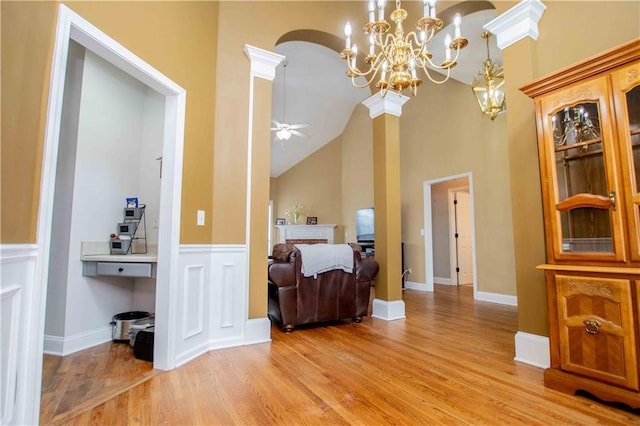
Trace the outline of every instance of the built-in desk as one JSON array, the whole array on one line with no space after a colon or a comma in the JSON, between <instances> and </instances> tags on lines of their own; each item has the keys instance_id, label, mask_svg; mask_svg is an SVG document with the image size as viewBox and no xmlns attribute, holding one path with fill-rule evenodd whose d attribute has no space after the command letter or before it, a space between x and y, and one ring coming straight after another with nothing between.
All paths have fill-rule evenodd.
<instances>
[{"instance_id":1,"label":"built-in desk","mask_svg":"<svg viewBox=\"0 0 640 426\"><path fill-rule=\"evenodd\" d=\"M157 262L157 248L151 246L146 254L129 254L123 255L119 254L113 255L109 254L109 242L83 242L81 245L81 260L83 263L83 276L106 276L139 277L153 278L156 276Z\"/></svg>"}]
</instances>

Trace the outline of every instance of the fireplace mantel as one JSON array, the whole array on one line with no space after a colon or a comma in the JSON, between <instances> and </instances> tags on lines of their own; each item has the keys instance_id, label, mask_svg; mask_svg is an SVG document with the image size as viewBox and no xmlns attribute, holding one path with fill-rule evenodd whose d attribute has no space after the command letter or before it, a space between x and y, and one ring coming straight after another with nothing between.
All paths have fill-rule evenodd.
<instances>
[{"instance_id":1,"label":"fireplace mantel","mask_svg":"<svg viewBox=\"0 0 640 426\"><path fill-rule=\"evenodd\" d=\"M280 243L284 243L288 240L303 240L326 239L329 244L334 244L334 231L337 226L336 224L318 224L316 225L275 225L279 229L278 242Z\"/></svg>"}]
</instances>

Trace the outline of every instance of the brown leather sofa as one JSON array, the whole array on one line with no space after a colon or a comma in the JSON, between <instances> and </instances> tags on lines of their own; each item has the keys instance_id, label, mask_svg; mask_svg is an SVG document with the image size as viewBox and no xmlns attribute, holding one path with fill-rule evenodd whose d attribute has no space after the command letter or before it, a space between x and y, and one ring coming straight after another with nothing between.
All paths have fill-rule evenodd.
<instances>
[{"instance_id":1,"label":"brown leather sofa","mask_svg":"<svg viewBox=\"0 0 640 426\"><path fill-rule=\"evenodd\" d=\"M379 270L379 265L373 258L360 258L360 246L352 246L354 259L354 273L348 273L341 270L334 270L318 274L314 277L304 277L301 271L301 262L300 251L292 244L275 244L272 257L273 261L268 270L269 317L280 325L285 332L290 332L298 325L337 320L351 319L358 324L368 312L370 289Z\"/></svg>"}]
</instances>

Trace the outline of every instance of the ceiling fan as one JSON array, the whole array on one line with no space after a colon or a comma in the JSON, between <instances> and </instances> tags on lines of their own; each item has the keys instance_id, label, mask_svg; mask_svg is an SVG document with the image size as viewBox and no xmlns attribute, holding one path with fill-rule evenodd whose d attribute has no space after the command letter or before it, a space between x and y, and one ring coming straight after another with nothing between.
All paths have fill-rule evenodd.
<instances>
[{"instance_id":1,"label":"ceiling fan","mask_svg":"<svg viewBox=\"0 0 640 426\"><path fill-rule=\"evenodd\" d=\"M310 124L306 123L290 124L286 123L286 72L287 62L284 62L283 95L283 104L282 121L272 120L275 127L271 127L271 131L275 131L275 138L278 140L283 142L289 140L293 135L304 138L310 137L308 135L297 130L298 129L310 127Z\"/></svg>"}]
</instances>

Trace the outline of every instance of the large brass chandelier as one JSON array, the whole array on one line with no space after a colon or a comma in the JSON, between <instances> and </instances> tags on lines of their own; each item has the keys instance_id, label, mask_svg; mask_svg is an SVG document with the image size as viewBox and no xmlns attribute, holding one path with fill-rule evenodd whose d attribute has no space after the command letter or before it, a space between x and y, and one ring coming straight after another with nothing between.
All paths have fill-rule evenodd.
<instances>
[{"instance_id":1,"label":"large brass chandelier","mask_svg":"<svg viewBox=\"0 0 640 426\"><path fill-rule=\"evenodd\" d=\"M384 18L386 0L368 1L369 22L362 28L369 39L369 50L363 61L368 65L368 70L362 72L358 67L358 49L355 43L351 44L351 27L348 22L345 27L345 47L340 56L347 61L347 76L351 77L353 85L360 88L370 86L378 77L375 87L380 89L383 97L389 89L400 94L408 87L412 95L416 95L418 86L423 82L418 76L418 69L421 69L428 79L438 85L450 79L450 70L457 64L460 50L468 44L468 40L461 36L461 16L456 14L453 21L454 27L454 38L448 33L444 40L445 56L443 62L437 64L432 60L433 56L429 49L429 43L437 32L443 27L443 21L436 17L436 0L423 0L423 15L416 23L416 30L405 34L403 24L408 15L406 10L402 9L400 0L396 0L396 7L389 17L396 24L394 33L387 33L391 26ZM446 71L444 78L439 79L433 78L427 66L439 71ZM363 76L367 83L359 84L355 81Z\"/></svg>"}]
</instances>

